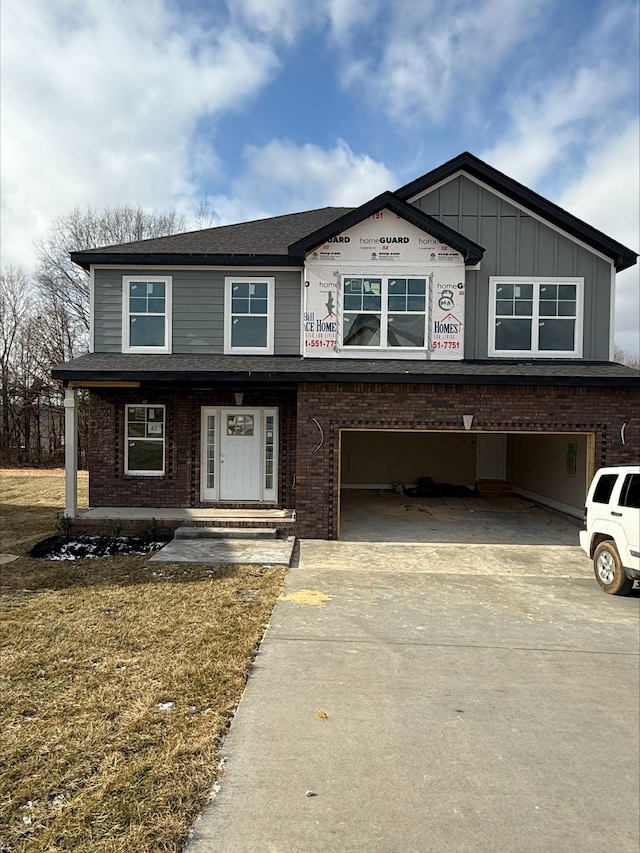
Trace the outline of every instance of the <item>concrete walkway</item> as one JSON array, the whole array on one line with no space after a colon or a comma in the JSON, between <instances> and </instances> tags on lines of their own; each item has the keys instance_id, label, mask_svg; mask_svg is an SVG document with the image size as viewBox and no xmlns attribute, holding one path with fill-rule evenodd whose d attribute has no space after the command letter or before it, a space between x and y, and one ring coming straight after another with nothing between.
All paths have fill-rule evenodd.
<instances>
[{"instance_id":1,"label":"concrete walkway","mask_svg":"<svg viewBox=\"0 0 640 853\"><path fill-rule=\"evenodd\" d=\"M175 539L169 542L151 558L149 562L170 563L198 563L206 565L226 565L230 564L247 565L278 565L289 566L295 543L295 537L288 537L284 539L191 539Z\"/></svg>"},{"instance_id":2,"label":"concrete walkway","mask_svg":"<svg viewBox=\"0 0 640 853\"><path fill-rule=\"evenodd\" d=\"M554 547L544 573L538 570L536 549L513 546L507 566L494 546L480 546L483 550L425 546L417 570L389 549L381 560L377 545L340 550L340 543L302 543L300 567L289 570L285 599L278 602L224 748L226 764L217 795L196 824L187 853L361 853L421 853L451 851L588 853L638 851L638 597L612 599L599 590L577 546ZM319 559L327 547L331 558Z\"/></svg>"}]
</instances>

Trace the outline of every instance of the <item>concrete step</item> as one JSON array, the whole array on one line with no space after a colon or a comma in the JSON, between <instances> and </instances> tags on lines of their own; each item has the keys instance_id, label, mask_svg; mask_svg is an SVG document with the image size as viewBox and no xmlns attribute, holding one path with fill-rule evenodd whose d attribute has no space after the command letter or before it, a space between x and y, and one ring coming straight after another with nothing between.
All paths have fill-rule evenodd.
<instances>
[{"instance_id":1,"label":"concrete step","mask_svg":"<svg viewBox=\"0 0 640 853\"><path fill-rule=\"evenodd\" d=\"M184 539L171 541L149 559L151 563L198 563L206 565L236 565L289 566L295 543L295 537L291 536L284 539L263 540L213 539Z\"/></svg>"},{"instance_id":2,"label":"concrete step","mask_svg":"<svg viewBox=\"0 0 640 853\"><path fill-rule=\"evenodd\" d=\"M253 527L249 528L219 527L197 527L183 526L176 529L174 535L174 539L179 540L195 540L202 539L225 540L234 540L243 539L247 540L268 539L276 539L277 532L275 528L259 528Z\"/></svg>"}]
</instances>

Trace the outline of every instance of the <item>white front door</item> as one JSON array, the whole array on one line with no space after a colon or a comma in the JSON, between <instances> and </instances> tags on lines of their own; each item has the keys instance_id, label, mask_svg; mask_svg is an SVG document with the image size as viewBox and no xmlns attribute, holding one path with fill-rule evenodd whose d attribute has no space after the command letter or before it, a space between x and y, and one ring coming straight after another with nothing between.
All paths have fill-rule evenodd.
<instances>
[{"instance_id":1,"label":"white front door","mask_svg":"<svg viewBox=\"0 0 640 853\"><path fill-rule=\"evenodd\" d=\"M503 434L484 434L480 433L477 437L477 480L499 480L504 481L506 477L506 442L507 436Z\"/></svg>"},{"instance_id":2,"label":"white front door","mask_svg":"<svg viewBox=\"0 0 640 853\"><path fill-rule=\"evenodd\" d=\"M278 409L260 409L203 407L201 425L201 496L203 501L259 501L267 503L277 503L278 459Z\"/></svg>"},{"instance_id":3,"label":"white front door","mask_svg":"<svg viewBox=\"0 0 640 853\"><path fill-rule=\"evenodd\" d=\"M220 452L220 499L232 501L253 501L261 499L261 414L259 410L255 410L235 408L221 411Z\"/></svg>"}]
</instances>

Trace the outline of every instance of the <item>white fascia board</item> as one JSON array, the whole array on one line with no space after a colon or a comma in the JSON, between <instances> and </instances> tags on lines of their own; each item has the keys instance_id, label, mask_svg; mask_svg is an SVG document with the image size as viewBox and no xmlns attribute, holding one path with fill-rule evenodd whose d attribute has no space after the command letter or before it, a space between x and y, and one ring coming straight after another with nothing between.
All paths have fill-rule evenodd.
<instances>
[{"instance_id":1,"label":"white fascia board","mask_svg":"<svg viewBox=\"0 0 640 853\"><path fill-rule=\"evenodd\" d=\"M566 231L524 205L518 202L463 170L459 170L447 178L435 184L424 191L412 197L408 201L412 203L431 193L459 177L463 176L494 195L555 231L613 266L613 260Z\"/></svg>"}]
</instances>

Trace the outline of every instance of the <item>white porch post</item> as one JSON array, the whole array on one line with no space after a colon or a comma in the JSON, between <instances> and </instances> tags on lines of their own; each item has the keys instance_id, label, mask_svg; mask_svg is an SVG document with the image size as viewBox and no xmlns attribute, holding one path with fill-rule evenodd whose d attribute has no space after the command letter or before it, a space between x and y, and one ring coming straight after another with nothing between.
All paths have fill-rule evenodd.
<instances>
[{"instance_id":1,"label":"white porch post","mask_svg":"<svg viewBox=\"0 0 640 853\"><path fill-rule=\"evenodd\" d=\"M73 518L77 515L77 420L76 393L75 389L66 388L64 401L65 423L65 516Z\"/></svg>"}]
</instances>

